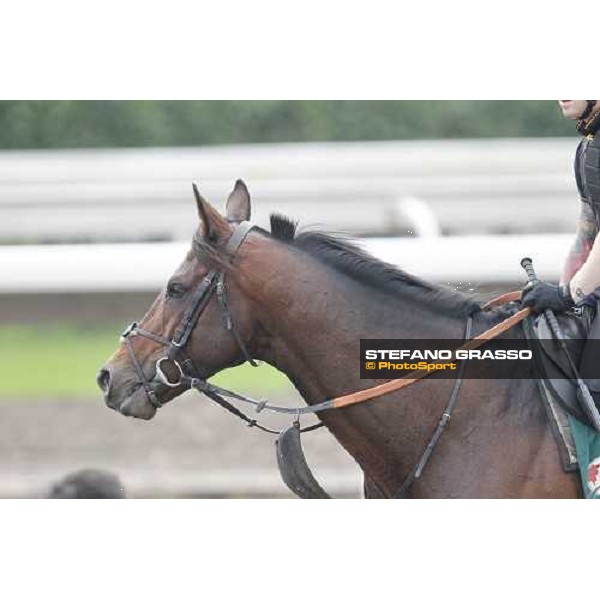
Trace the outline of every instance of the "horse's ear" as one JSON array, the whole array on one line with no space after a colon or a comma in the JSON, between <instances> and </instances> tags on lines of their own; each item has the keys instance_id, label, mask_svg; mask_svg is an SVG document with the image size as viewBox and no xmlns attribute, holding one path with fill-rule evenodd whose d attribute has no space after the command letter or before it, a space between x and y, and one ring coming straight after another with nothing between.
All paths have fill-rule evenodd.
<instances>
[{"instance_id":1,"label":"horse's ear","mask_svg":"<svg viewBox=\"0 0 600 600\"><path fill-rule=\"evenodd\" d=\"M251 206L250 195L244 182L240 179L238 179L235 184L233 191L230 194L226 202L226 214L228 221L236 221L236 222L249 220L251 213Z\"/></svg>"},{"instance_id":2,"label":"horse's ear","mask_svg":"<svg viewBox=\"0 0 600 600\"><path fill-rule=\"evenodd\" d=\"M199 217L204 226L204 234L206 239L210 240L214 239L214 229L211 222L210 213L210 208L208 203L201 195L195 182L192 183L192 184Z\"/></svg>"}]
</instances>

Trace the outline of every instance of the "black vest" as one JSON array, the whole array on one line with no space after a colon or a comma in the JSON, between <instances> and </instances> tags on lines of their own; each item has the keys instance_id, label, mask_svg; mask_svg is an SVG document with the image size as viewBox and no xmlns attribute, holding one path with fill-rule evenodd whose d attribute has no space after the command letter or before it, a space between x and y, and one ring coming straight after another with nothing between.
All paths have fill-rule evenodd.
<instances>
[{"instance_id":1,"label":"black vest","mask_svg":"<svg viewBox=\"0 0 600 600\"><path fill-rule=\"evenodd\" d=\"M575 174L579 193L582 200L590 204L594 212L597 225L600 227L600 131L597 134L588 136L583 138L577 148L575 160Z\"/></svg>"}]
</instances>

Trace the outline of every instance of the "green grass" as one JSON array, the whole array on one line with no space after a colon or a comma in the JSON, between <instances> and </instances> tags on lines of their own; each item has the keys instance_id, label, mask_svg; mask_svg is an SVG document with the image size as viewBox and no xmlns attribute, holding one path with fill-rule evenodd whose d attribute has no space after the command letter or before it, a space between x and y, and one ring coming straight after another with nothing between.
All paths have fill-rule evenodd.
<instances>
[{"instance_id":1,"label":"green grass","mask_svg":"<svg viewBox=\"0 0 600 600\"><path fill-rule=\"evenodd\" d=\"M5 399L60 397L65 399L86 397L97 398L99 393L95 383L95 375L98 369L117 348L119 327L111 325L94 329L71 325L51 326L37 326L5 325L0 327L0 398ZM218 374L211 380L223 386L254 394L274 393L290 389L291 385L285 376L268 365L263 365L257 369L244 365Z\"/></svg>"}]
</instances>

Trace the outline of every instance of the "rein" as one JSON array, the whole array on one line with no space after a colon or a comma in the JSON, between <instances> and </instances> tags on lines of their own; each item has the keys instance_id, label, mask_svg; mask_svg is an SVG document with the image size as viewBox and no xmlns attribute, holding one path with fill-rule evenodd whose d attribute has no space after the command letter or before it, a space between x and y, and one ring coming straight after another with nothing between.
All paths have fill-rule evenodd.
<instances>
[{"instance_id":1,"label":"rein","mask_svg":"<svg viewBox=\"0 0 600 600\"><path fill-rule=\"evenodd\" d=\"M184 354L184 350L199 319L214 293L222 313L224 326L233 336L246 360L253 366L259 366L251 357L234 324L227 302L223 271L212 268L194 291L172 339L141 328L134 322L121 334L140 382L151 405L158 409L162 406L151 383L158 383L171 388L183 387L201 392L252 426L256 426L272 433L278 433L262 426L228 403L223 396L251 404L257 413L266 410L273 412L293 415L314 414L327 410L337 409L367 401L410 386L433 373L433 371L423 371L414 375L389 381L364 390L326 400L316 404L290 408L255 399L210 383L195 375L199 372L192 360ZM470 339L472 314L469 319L465 333L466 342L457 350L475 349L502 334L519 323L531 313L531 308L523 308L513 315L475 337ZM144 337L166 347L168 353L156 362L154 379L148 379L135 352L132 338L137 336ZM225 251L232 259L254 226L246 220L237 224L225 247ZM481 308L485 310L520 298L520 292L513 292L495 298ZM173 365L177 372L177 380L171 380L163 367L165 363ZM177 361L180 355L184 356L184 361Z\"/></svg>"},{"instance_id":2,"label":"rein","mask_svg":"<svg viewBox=\"0 0 600 600\"><path fill-rule=\"evenodd\" d=\"M200 379L184 377L181 382L189 387L208 395L221 395L254 405L257 414L265 410L273 412L299 416L305 414L314 414L328 410L336 409L368 401L410 386L434 373L434 371L423 371L410 377L404 377L383 383L373 387L350 394L329 399L316 404L296 407L287 407L270 403L265 400L258 400L207 382ZM531 308L524 308L505 320L474 337L469 339L470 327L468 327L465 336L467 341L456 350L468 350L475 349L504 333L525 319L531 312ZM520 297L520 292L514 292L508 295L501 296L491 301L483 307L483 310L511 301Z\"/></svg>"}]
</instances>

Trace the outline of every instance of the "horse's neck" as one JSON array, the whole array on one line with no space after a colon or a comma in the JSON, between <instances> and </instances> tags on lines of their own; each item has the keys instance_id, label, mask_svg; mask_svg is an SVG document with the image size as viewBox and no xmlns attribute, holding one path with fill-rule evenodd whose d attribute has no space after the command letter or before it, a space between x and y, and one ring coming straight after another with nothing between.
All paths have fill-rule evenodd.
<instances>
[{"instance_id":1,"label":"horse's neck","mask_svg":"<svg viewBox=\"0 0 600 600\"><path fill-rule=\"evenodd\" d=\"M359 355L360 339L370 338L423 339L462 338L464 323L461 319L441 316L431 308L425 308L402 297L394 298L365 286L322 265L306 265L304 261L290 267L289 273L293 273L284 286L265 280L259 289L259 304L264 307L261 318L264 334L257 348L258 357L274 365L291 379L308 403L314 403L330 397L370 387L372 382L359 379Z\"/></svg>"}]
</instances>

